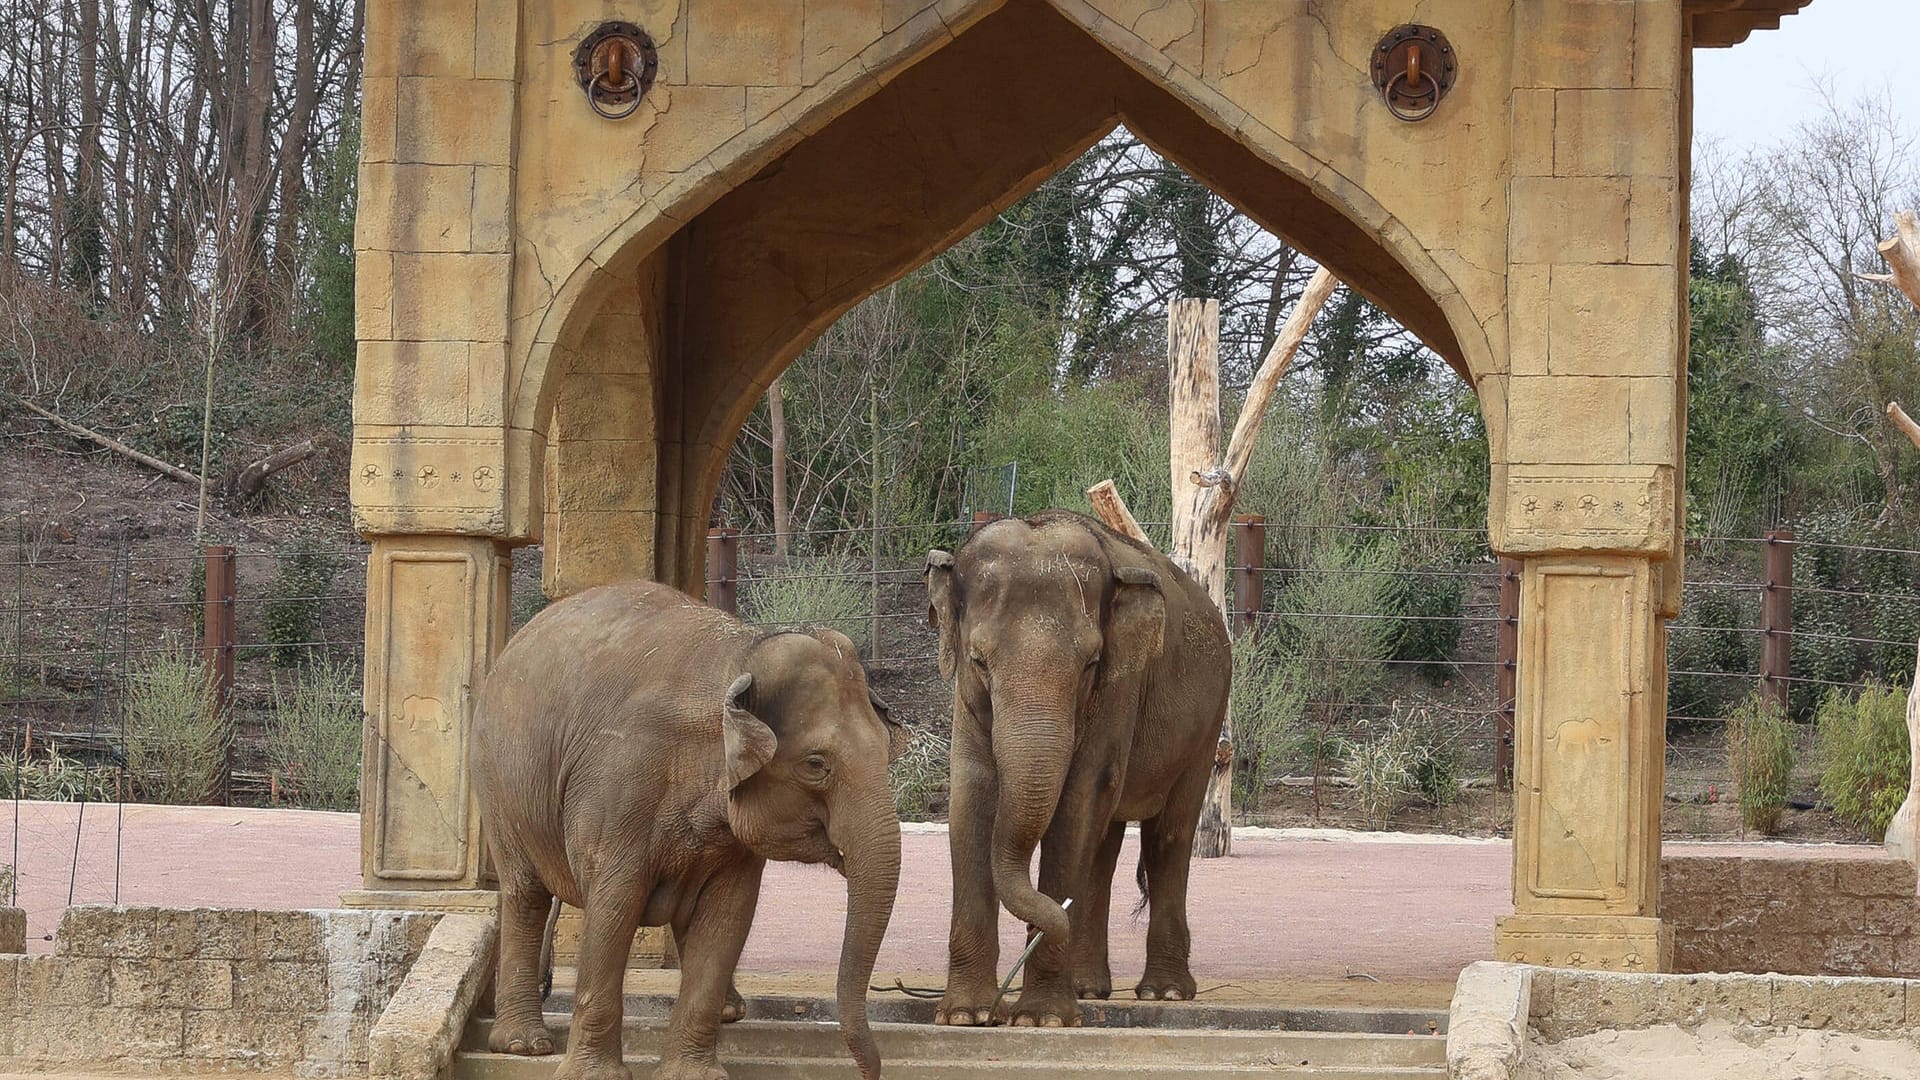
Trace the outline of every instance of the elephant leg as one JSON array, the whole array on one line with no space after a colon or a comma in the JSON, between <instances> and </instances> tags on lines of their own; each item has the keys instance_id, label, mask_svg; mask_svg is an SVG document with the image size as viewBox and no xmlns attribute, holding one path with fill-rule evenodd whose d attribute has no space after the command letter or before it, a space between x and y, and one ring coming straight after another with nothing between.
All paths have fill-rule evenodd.
<instances>
[{"instance_id":1,"label":"elephant leg","mask_svg":"<svg viewBox=\"0 0 1920 1080\"><path fill-rule=\"evenodd\" d=\"M1207 767L1182 777L1159 816L1142 824L1142 855L1150 912L1145 971L1135 993L1141 999L1192 1000L1197 986L1190 970L1191 941L1186 907L1192 844L1212 762Z\"/></svg>"},{"instance_id":2,"label":"elephant leg","mask_svg":"<svg viewBox=\"0 0 1920 1080\"><path fill-rule=\"evenodd\" d=\"M998 988L996 969L998 958L998 905L991 874L992 815L998 795L990 743L970 720L956 717L950 762L951 785L949 823L953 900L949 944L949 969L945 992L935 1016L935 1023L966 1026L990 1024Z\"/></svg>"},{"instance_id":3,"label":"elephant leg","mask_svg":"<svg viewBox=\"0 0 1920 1080\"><path fill-rule=\"evenodd\" d=\"M491 1052L524 1055L547 1055L555 1052L555 1040L544 1022L542 1002L543 946L552 896L525 867L515 867L501 874L499 901L500 935L495 986L495 1019L488 1041Z\"/></svg>"},{"instance_id":4,"label":"elephant leg","mask_svg":"<svg viewBox=\"0 0 1920 1080\"><path fill-rule=\"evenodd\" d=\"M632 941L639 924L641 905L649 890L604 878L585 885L582 908L583 918L571 1034L565 1057L555 1075L557 1080L632 1080L622 1056L623 982Z\"/></svg>"},{"instance_id":5,"label":"elephant leg","mask_svg":"<svg viewBox=\"0 0 1920 1080\"><path fill-rule=\"evenodd\" d=\"M743 1019L746 1013L746 1007L743 996L738 991L736 982L730 978L726 996L726 1003L723 1007L720 1015L721 1023L733 1023ZM677 925L672 928L677 951L685 951L685 931Z\"/></svg>"},{"instance_id":6,"label":"elephant leg","mask_svg":"<svg viewBox=\"0 0 1920 1080\"><path fill-rule=\"evenodd\" d=\"M1058 941L1043 937L1026 965L1021 996L1011 1011L1010 1022L1017 1026L1077 1026L1082 1021L1075 981L1079 939L1096 906L1103 926L1106 916L1104 899L1111 885L1097 886L1092 879L1099 849L1104 845L1119 795L1118 768L1107 763L1095 746L1093 755L1070 766L1058 806L1041 845L1039 891L1058 900L1071 899L1069 940Z\"/></svg>"},{"instance_id":7,"label":"elephant leg","mask_svg":"<svg viewBox=\"0 0 1920 1080\"><path fill-rule=\"evenodd\" d=\"M716 1050L719 1027L737 964L753 921L765 861L753 857L721 872L703 886L680 944L682 959L680 990L673 1007L654 1080L725 1080L726 1074L719 1066Z\"/></svg>"},{"instance_id":8,"label":"elephant leg","mask_svg":"<svg viewBox=\"0 0 1920 1080\"><path fill-rule=\"evenodd\" d=\"M1107 999L1111 992L1108 932L1110 905L1115 869L1125 836L1126 822L1118 821L1111 824L1095 853L1083 903L1077 903L1074 912L1073 970L1076 996L1082 999Z\"/></svg>"}]
</instances>

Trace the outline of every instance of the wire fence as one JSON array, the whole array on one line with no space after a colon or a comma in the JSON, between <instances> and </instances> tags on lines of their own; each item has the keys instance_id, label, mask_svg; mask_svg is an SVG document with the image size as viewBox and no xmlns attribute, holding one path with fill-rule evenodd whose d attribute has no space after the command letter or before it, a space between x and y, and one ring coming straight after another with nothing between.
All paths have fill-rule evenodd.
<instances>
[{"instance_id":1,"label":"wire fence","mask_svg":"<svg viewBox=\"0 0 1920 1080\"><path fill-rule=\"evenodd\" d=\"M206 554L185 543L128 539L107 545L64 543L20 523L0 552L0 784L13 798L231 802L244 805L355 806L368 546L346 541L237 545L232 556L230 683L220 718L218 774L201 785L191 753L156 750L172 742L197 745L193 700L179 697L206 656ZM1315 817L1362 825L1368 815L1349 806L1350 751L1393 737L1417 742L1470 790L1493 790L1510 755L1513 619L1502 604L1507 572L1472 530L1429 530L1449 557L1418 559L1410 543L1391 560L1305 558L1319 527L1273 526L1256 547L1236 536L1228 619L1242 633L1235 705L1241 769L1253 777L1238 803L1254 822L1310 799ZM1732 705L1758 687L1780 693L1803 720L1826 694L1909 680L1920 630L1920 552L1886 545L1800 540L1784 581L1767 576L1767 538L1710 538L1695 544L1680 615L1669 623L1669 785L1680 798L1733 785L1718 732ZM781 556L774 535L730 533L731 565L709 564L709 590L728 589L742 616L761 623L824 622L859 643L876 689L911 727L942 740L951 715L951 692L937 668L937 632L927 622L923 551L963 543L971 521L796 533ZM512 624L518 627L540 608L541 550L514 552ZM1502 828L1505 804L1491 799L1485 822L1403 813L1394 827ZM922 814L944 812L944 775L924 777ZM1340 526L1341 537L1401 536L1394 527ZM1150 539L1166 544L1167 523L1144 523Z\"/></svg>"}]
</instances>

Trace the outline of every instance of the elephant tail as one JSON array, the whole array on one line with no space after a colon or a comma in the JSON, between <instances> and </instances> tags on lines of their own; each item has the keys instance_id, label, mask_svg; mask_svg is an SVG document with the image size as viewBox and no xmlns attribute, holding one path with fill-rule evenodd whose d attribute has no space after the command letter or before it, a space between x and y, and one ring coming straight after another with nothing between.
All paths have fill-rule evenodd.
<instances>
[{"instance_id":1,"label":"elephant tail","mask_svg":"<svg viewBox=\"0 0 1920 1080\"><path fill-rule=\"evenodd\" d=\"M1136 920L1146 911L1149 903L1149 887L1148 874L1145 859L1145 845L1144 840L1141 846L1141 854L1136 866L1135 880L1140 895L1132 910L1132 918Z\"/></svg>"}]
</instances>

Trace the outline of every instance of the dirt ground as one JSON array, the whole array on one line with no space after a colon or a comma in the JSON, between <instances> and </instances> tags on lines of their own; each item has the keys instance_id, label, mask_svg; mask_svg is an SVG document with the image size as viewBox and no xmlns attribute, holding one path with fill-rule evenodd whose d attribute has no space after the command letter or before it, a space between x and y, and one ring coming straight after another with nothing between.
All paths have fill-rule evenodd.
<instances>
[{"instance_id":1,"label":"dirt ground","mask_svg":"<svg viewBox=\"0 0 1920 1080\"><path fill-rule=\"evenodd\" d=\"M1905 1080L1920 1076L1920 1047L1910 1038L1859 1035L1835 1031L1742 1028L1713 1020L1693 1030L1667 1025L1640 1030L1604 1031L1554 1044L1535 1037L1526 1050L1519 1075L1524 1080L1710 1080Z\"/></svg>"}]
</instances>

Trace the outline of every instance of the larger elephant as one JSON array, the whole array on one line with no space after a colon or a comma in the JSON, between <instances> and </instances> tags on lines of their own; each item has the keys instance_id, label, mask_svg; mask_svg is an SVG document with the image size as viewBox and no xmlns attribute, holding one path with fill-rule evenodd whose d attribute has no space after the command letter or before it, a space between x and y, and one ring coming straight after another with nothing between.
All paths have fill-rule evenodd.
<instances>
[{"instance_id":1,"label":"larger elephant","mask_svg":"<svg viewBox=\"0 0 1920 1080\"><path fill-rule=\"evenodd\" d=\"M966 1025L991 1022L997 997L998 903L1044 936L1026 968L1024 990L1009 1015L1013 1024L1073 1025L1081 1018L1076 998L1109 996L1107 921L1115 865L1128 821L1141 822L1141 874L1150 913L1145 972L1135 991L1141 998L1192 999L1186 900L1190 851L1227 705L1232 655L1221 615L1200 585L1158 552L1078 513L1051 511L983 525L954 553L931 551L926 571L931 621L940 628L940 669L954 682L950 830L954 890L948 980L936 1022ZM1035 845L1041 848L1038 889L1028 875Z\"/></svg>"},{"instance_id":2,"label":"larger elephant","mask_svg":"<svg viewBox=\"0 0 1920 1080\"><path fill-rule=\"evenodd\" d=\"M867 985L896 898L901 835L887 781L888 762L903 740L867 686L853 643L836 631L765 633L663 585L635 581L592 589L547 607L511 640L476 696L471 757L472 782L500 884L501 934L492 1049L525 1054L551 1053L556 1044L542 1022L540 950L552 897L582 909L584 917L573 1028L559 1076L626 1080L621 1054L622 976L637 926L671 925L681 951L681 982L656 1079L725 1080L714 1047L735 968L753 919L766 859L829 864L845 876L849 896L838 978L838 1019L863 1077L877 1077L881 1062L866 1020Z\"/></svg>"}]
</instances>

